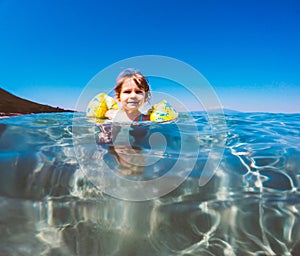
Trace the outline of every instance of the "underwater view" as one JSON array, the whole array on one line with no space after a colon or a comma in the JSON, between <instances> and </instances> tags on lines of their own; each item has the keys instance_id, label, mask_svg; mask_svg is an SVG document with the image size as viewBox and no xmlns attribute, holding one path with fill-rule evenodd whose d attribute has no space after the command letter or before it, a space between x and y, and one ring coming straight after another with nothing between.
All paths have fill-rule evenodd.
<instances>
[{"instance_id":1,"label":"underwater view","mask_svg":"<svg viewBox=\"0 0 300 256\"><path fill-rule=\"evenodd\" d=\"M214 118L213 125L204 112L194 112L190 115L181 113L177 121L165 124L145 122L127 127L113 126L86 118L83 113L59 113L26 115L0 119L0 255L23 256L41 255L124 256L165 256L169 255L234 256L300 255L300 114L247 113L233 112L224 114L226 126L218 126L218 118ZM208 158L212 159L216 155L216 164L211 172L204 171ZM120 129L131 135L122 140ZM119 136L113 143L106 133Z\"/></svg>"}]
</instances>

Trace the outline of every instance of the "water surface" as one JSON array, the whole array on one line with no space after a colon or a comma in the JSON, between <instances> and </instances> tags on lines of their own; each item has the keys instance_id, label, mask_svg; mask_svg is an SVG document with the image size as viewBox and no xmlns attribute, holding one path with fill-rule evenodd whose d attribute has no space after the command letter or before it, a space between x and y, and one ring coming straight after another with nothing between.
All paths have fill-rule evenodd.
<instances>
[{"instance_id":1,"label":"water surface","mask_svg":"<svg viewBox=\"0 0 300 256\"><path fill-rule=\"evenodd\" d=\"M211 133L211 127L204 113L192 113L197 126L197 132L189 122L189 117L182 115L177 122L185 126L183 135L176 128L176 124L147 124L145 141L136 141L139 150L132 152L121 149L121 153L135 162L141 161L140 168L132 169L130 164L124 167L110 150L108 145L97 145L95 134L95 126L80 114L75 114L75 129L73 114L67 113L27 115L0 120L0 217L1 221L0 246L0 255L205 255L261 255L300 255L300 223L299 214L300 206L299 185L300 163L300 114L238 113L226 114L226 143L222 160L215 174L205 186L199 186L199 180L214 139ZM198 150L196 162L191 173L179 187L164 196L145 201L132 201L122 200L103 193L94 182L100 172L110 170L133 180L145 180L154 179L165 174L179 156L182 137L191 139L191 143L197 142ZM78 159L78 149L83 157L98 157L97 167L90 163L88 177L81 167L83 159ZM156 141L150 144L146 136L154 132L163 134L164 148ZM182 158L188 163L194 154L185 147ZM181 175L184 167L176 174L169 175L170 183ZM73 144L74 131L81 137Z\"/></svg>"}]
</instances>

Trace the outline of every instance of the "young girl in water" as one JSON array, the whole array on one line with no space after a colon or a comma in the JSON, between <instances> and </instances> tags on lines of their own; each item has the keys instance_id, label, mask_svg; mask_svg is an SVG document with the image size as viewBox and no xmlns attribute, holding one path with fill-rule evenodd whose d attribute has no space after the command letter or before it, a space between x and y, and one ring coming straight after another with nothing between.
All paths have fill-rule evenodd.
<instances>
[{"instance_id":1,"label":"young girl in water","mask_svg":"<svg viewBox=\"0 0 300 256\"><path fill-rule=\"evenodd\" d=\"M121 110L110 109L105 113L105 117L114 121L118 122L124 122L149 121L151 116L140 113L140 109L144 103L150 99L150 88L146 78L139 72L132 69L126 69L117 76L116 82L115 89L116 98L121 104ZM100 132L98 135L99 140L99 144L108 144L112 142L115 138L121 129L120 126L113 125L102 124L98 126L100 128ZM135 134L133 134L137 141L141 134L140 135L137 128Z\"/></svg>"},{"instance_id":2,"label":"young girl in water","mask_svg":"<svg viewBox=\"0 0 300 256\"><path fill-rule=\"evenodd\" d=\"M149 121L151 116L142 114L139 110L145 102L149 100L150 96L150 89L146 78L141 73L131 69L125 69L117 78L115 88L116 99L121 103L121 110L110 109L105 113L105 117L111 119L119 124L107 125L103 124L99 126L100 132L98 135L98 144L102 145L109 144L108 153L103 156L108 165L113 169L117 168L117 171L124 175L141 174L144 164L144 156L140 153L141 149L136 145L140 143L147 134L147 128L134 125L132 126L120 125L119 122L124 122Z\"/></svg>"},{"instance_id":3,"label":"young girl in water","mask_svg":"<svg viewBox=\"0 0 300 256\"><path fill-rule=\"evenodd\" d=\"M116 121L126 122L139 121L149 121L151 116L142 114L139 109L141 108L144 103L150 99L150 88L146 78L139 72L132 69L127 69L122 71L117 78L115 89L116 98L121 104L121 110L108 110L105 115L107 118L112 119Z\"/></svg>"}]
</instances>

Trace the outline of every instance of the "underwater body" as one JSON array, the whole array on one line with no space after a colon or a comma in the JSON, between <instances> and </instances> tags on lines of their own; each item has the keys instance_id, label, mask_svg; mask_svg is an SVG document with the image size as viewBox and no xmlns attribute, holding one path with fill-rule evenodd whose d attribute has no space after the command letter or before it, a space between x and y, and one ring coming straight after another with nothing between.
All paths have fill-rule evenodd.
<instances>
[{"instance_id":1,"label":"underwater body","mask_svg":"<svg viewBox=\"0 0 300 256\"><path fill-rule=\"evenodd\" d=\"M191 117L181 114L176 122L165 124L140 124L137 129L131 127L129 132L137 133L136 137L144 140L135 140L134 152L121 147L118 152L128 160L127 165L115 153L118 148L113 148L108 144L99 142L99 126L94 124L81 113L34 114L0 119L0 216L1 224L0 255L181 255L230 255L281 255L300 255L300 199L299 188L300 166L300 114L242 113L225 113L226 127L220 128L220 137L211 135L211 126L204 112L193 112L192 116L197 128L189 122ZM109 179L106 173L125 177L133 181L150 180L165 175L170 184L175 182L196 155L195 161L188 176L170 191L146 200L131 200L116 197L116 193L121 196L127 192L117 182L110 195L105 184ZM224 150L217 168L206 184L199 185L205 163L216 138L224 141ZM168 170L174 166L179 156L183 162L169 175ZM148 143L152 133L162 136L152 143ZM192 148L182 146L182 137L188 140ZM163 142L165 146L161 148L159 142Z\"/></svg>"}]
</instances>

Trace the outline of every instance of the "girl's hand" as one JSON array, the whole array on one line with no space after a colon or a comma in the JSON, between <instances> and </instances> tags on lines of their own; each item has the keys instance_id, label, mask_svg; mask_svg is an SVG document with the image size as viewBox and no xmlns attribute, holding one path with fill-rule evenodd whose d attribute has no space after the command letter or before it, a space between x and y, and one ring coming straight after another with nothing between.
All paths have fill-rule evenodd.
<instances>
[{"instance_id":1,"label":"girl's hand","mask_svg":"<svg viewBox=\"0 0 300 256\"><path fill-rule=\"evenodd\" d=\"M119 110L115 110L111 109L112 110L108 110L105 114L105 118L106 117L111 120L115 117L118 111Z\"/></svg>"}]
</instances>

